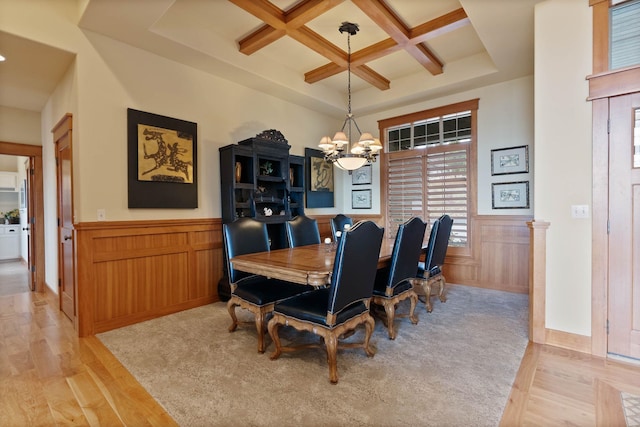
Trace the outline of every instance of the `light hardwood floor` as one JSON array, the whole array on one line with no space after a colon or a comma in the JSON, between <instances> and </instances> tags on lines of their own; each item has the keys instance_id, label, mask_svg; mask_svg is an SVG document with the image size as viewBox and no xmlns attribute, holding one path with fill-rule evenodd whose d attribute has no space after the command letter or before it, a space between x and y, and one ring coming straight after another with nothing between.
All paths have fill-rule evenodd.
<instances>
[{"instance_id":1,"label":"light hardwood floor","mask_svg":"<svg viewBox=\"0 0 640 427\"><path fill-rule=\"evenodd\" d=\"M141 426L147 425L168 426L177 424L95 337L77 338L71 322L58 309L57 297L52 294L27 293L0 297L0 426L99 425L114 426L118 425ZM501 426L537 425L625 426L619 391L640 395L640 367L593 357L585 354L543 345L530 344L526 351L503 415Z\"/></svg>"}]
</instances>

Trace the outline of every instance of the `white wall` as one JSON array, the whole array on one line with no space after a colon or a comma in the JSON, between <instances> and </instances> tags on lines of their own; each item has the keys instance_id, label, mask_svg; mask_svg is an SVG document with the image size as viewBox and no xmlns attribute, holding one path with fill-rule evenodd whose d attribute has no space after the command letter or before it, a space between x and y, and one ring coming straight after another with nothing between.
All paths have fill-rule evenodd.
<instances>
[{"instance_id":1,"label":"white wall","mask_svg":"<svg viewBox=\"0 0 640 427\"><path fill-rule=\"evenodd\" d=\"M533 193L533 144L534 140L533 93L533 75L445 97L430 99L423 102L407 105L380 113L359 118L358 123L361 128L371 130L378 130L377 121L401 115L469 100L479 98L478 121L477 126L478 176L477 191L478 197L477 214L482 215L533 215L534 198ZM530 181L530 209L492 209L491 200L491 182ZM530 158L529 173L495 176L491 176L491 166L490 153L492 149L510 147L528 145ZM374 179L377 179L379 171L374 171ZM345 199L351 196L345 193ZM379 196L374 200L379 203Z\"/></svg>"},{"instance_id":2,"label":"white wall","mask_svg":"<svg viewBox=\"0 0 640 427\"><path fill-rule=\"evenodd\" d=\"M551 0L536 5L535 34L535 200L535 219L551 222L547 234L546 307L546 328L591 336L591 220L571 218L571 205L578 204L591 205L592 175L591 151L592 143L592 127L591 104L587 102L588 84L584 78L592 72L592 32L591 9L586 0Z\"/></svg>"},{"instance_id":3,"label":"white wall","mask_svg":"<svg viewBox=\"0 0 640 427\"><path fill-rule=\"evenodd\" d=\"M40 132L41 122L40 113L24 110L0 106L0 141L24 144L37 145L41 145Z\"/></svg>"},{"instance_id":4,"label":"white wall","mask_svg":"<svg viewBox=\"0 0 640 427\"><path fill-rule=\"evenodd\" d=\"M305 146L314 147L326 130L338 128L339 121L272 97L93 33L85 33L76 26L77 2L61 0L56 2L2 2L3 18L0 22L0 30L6 31L76 53L76 60L41 113L40 135L36 138L43 144L43 158L45 225L45 282L55 290L57 271L55 163L51 129L67 113L73 114L73 156L74 216L76 222L97 221L97 209L105 209L108 221L151 219L212 218L221 217L218 148L253 136L267 129L278 129L288 139L292 154L303 155ZM127 107L198 123L198 165L199 207L195 209L127 209Z\"/></svg>"}]
</instances>

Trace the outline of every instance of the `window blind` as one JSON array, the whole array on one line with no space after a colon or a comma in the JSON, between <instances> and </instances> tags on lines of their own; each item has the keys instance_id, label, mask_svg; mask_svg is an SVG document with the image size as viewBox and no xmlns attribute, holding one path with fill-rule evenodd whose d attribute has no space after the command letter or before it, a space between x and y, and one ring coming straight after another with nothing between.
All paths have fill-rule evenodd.
<instances>
[{"instance_id":1,"label":"window blind","mask_svg":"<svg viewBox=\"0 0 640 427\"><path fill-rule=\"evenodd\" d=\"M442 215L447 214L454 219L450 240L450 246L467 246L468 204L468 160L469 156L468 147L455 146L449 151L444 151L427 154L426 171L426 190L428 219L430 224Z\"/></svg>"},{"instance_id":2,"label":"window blind","mask_svg":"<svg viewBox=\"0 0 640 427\"><path fill-rule=\"evenodd\" d=\"M610 9L610 69L617 69L629 66L640 64L640 24L640 0L623 3Z\"/></svg>"},{"instance_id":3,"label":"window blind","mask_svg":"<svg viewBox=\"0 0 640 427\"><path fill-rule=\"evenodd\" d=\"M424 195L423 162L421 156L416 157L394 158L389 158L388 168L387 231L385 232L391 239L396 237L398 226L414 216L419 216L424 219L424 203L423 199Z\"/></svg>"}]
</instances>

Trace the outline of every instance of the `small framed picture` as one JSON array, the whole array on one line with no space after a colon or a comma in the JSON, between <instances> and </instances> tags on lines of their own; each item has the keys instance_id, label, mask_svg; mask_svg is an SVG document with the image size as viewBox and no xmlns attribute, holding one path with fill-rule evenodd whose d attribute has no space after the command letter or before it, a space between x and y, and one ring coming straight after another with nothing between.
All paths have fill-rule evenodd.
<instances>
[{"instance_id":1,"label":"small framed picture","mask_svg":"<svg viewBox=\"0 0 640 427\"><path fill-rule=\"evenodd\" d=\"M352 172L352 185L363 185L372 183L372 166L370 164L360 167L362 168L357 169Z\"/></svg>"},{"instance_id":2,"label":"small framed picture","mask_svg":"<svg viewBox=\"0 0 640 427\"><path fill-rule=\"evenodd\" d=\"M519 182L492 183L492 209L529 209L529 181L522 181Z\"/></svg>"},{"instance_id":3,"label":"small framed picture","mask_svg":"<svg viewBox=\"0 0 640 427\"><path fill-rule=\"evenodd\" d=\"M371 201L372 197L372 190L368 189L369 190L352 190L352 209L371 209L372 205Z\"/></svg>"},{"instance_id":4,"label":"small framed picture","mask_svg":"<svg viewBox=\"0 0 640 427\"><path fill-rule=\"evenodd\" d=\"M523 173L527 173L529 169L528 164L528 146L509 147L508 148L491 150L491 175L499 175Z\"/></svg>"}]
</instances>

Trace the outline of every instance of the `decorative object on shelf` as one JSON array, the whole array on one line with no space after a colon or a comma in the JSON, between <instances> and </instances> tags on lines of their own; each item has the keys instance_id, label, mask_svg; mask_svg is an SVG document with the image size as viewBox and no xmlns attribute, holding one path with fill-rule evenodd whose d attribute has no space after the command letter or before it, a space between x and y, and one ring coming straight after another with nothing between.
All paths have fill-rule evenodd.
<instances>
[{"instance_id":1,"label":"decorative object on shelf","mask_svg":"<svg viewBox=\"0 0 640 427\"><path fill-rule=\"evenodd\" d=\"M274 169L273 170L273 165L270 161L266 161L260 165L260 173L263 175L269 176L273 173Z\"/></svg>"},{"instance_id":2,"label":"decorative object on shelf","mask_svg":"<svg viewBox=\"0 0 640 427\"><path fill-rule=\"evenodd\" d=\"M136 110L128 108L127 115L128 155L128 208L198 208L197 167L197 124L192 122Z\"/></svg>"},{"instance_id":3,"label":"decorative object on shelf","mask_svg":"<svg viewBox=\"0 0 640 427\"><path fill-rule=\"evenodd\" d=\"M20 214L18 209L14 209L3 213L1 212L0 211L0 216L4 217L4 222L7 224L19 224L20 222Z\"/></svg>"},{"instance_id":4,"label":"decorative object on shelf","mask_svg":"<svg viewBox=\"0 0 640 427\"><path fill-rule=\"evenodd\" d=\"M371 209L372 205L372 192L369 188L368 190L352 190L352 209Z\"/></svg>"},{"instance_id":5,"label":"decorative object on shelf","mask_svg":"<svg viewBox=\"0 0 640 427\"><path fill-rule=\"evenodd\" d=\"M372 167L369 163L369 165L365 165L352 173L352 185L364 185L372 183Z\"/></svg>"},{"instance_id":6,"label":"decorative object on shelf","mask_svg":"<svg viewBox=\"0 0 640 427\"><path fill-rule=\"evenodd\" d=\"M271 208L265 207L263 210L265 216L272 216L273 214L273 210Z\"/></svg>"},{"instance_id":7,"label":"decorative object on shelf","mask_svg":"<svg viewBox=\"0 0 640 427\"><path fill-rule=\"evenodd\" d=\"M236 183L237 183L241 182L242 170L242 163L238 161L235 164L235 179Z\"/></svg>"},{"instance_id":8,"label":"decorative object on shelf","mask_svg":"<svg viewBox=\"0 0 640 427\"><path fill-rule=\"evenodd\" d=\"M290 186L293 187L295 182L295 175L294 170L291 166L289 169L289 176Z\"/></svg>"},{"instance_id":9,"label":"decorative object on shelf","mask_svg":"<svg viewBox=\"0 0 640 427\"><path fill-rule=\"evenodd\" d=\"M376 138L367 132L363 133L358 126L352 113L351 108L351 52L350 37L358 32L359 28L357 23L343 22L339 28L340 33L347 32L347 43L348 47L347 58L348 84L348 111L341 130L334 135L333 140L328 136L322 137L319 146L323 151L325 160L330 163L332 163L341 169L351 171L359 168L366 164L375 162L379 152L382 148L381 142ZM352 127L354 126L360 135L359 141L355 144L352 143Z\"/></svg>"},{"instance_id":10,"label":"decorative object on shelf","mask_svg":"<svg viewBox=\"0 0 640 427\"><path fill-rule=\"evenodd\" d=\"M528 173L528 146L522 146L491 150L491 175L497 175Z\"/></svg>"},{"instance_id":11,"label":"decorative object on shelf","mask_svg":"<svg viewBox=\"0 0 640 427\"><path fill-rule=\"evenodd\" d=\"M256 135L256 138L259 138L265 140L287 144L289 143L281 132L273 129L269 129L271 130L266 130Z\"/></svg>"},{"instance_id":12,"label":"decorative object on shelf","mask_svg":"<svg viewBox=\"0 0 640 427\"><path fill-rule=\"evenodd\" d=\"M529 181L521 181L516 182L492 183L492 209L529 209Z\"/></svg>"}]
</instances>

